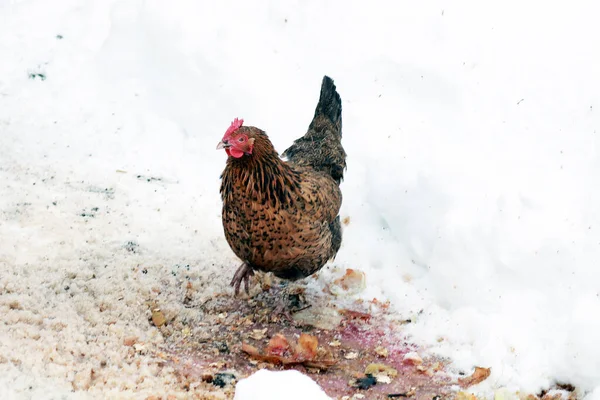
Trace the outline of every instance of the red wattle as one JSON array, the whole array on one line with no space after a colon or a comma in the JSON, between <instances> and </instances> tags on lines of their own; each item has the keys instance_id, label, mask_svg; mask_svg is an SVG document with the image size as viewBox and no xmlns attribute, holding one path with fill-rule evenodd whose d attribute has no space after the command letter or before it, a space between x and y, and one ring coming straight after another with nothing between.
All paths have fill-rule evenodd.
<instances>
[{"instance_id":1,"label":"red wattle","mask_svg":"<svg viewBox=\"0 0 600 400\"><path fill-rule=\"evenodd\" d=\"M228 148L230 149L227 149L229 155L230 155L235 158L239 158L243 156L244 154L244 152L233 148Z\"/></svg>"}]
</instances>

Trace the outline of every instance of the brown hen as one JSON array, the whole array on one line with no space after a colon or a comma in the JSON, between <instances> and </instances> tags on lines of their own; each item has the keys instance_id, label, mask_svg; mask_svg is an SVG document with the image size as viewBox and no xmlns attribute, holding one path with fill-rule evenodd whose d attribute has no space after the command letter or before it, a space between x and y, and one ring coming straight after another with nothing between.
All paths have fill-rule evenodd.
<instances>
[{"instance_id":1,"label":"brown hen","mask_svg":"<svg viewBox=\"0 0 600 400\"><path fill-rule=\"evenodd\" d=\"M243 262L235 274L231 283L237 296L243 281L248 293L248 282L255 270L270 272L283 279L295 280L309 276L323 267L327 261L334 258L341 245L342 235L339 214L342 198L339 186L346 166L346 155L341 143L342 132L341 99L331 78L324 76L322 83L320 97L314 116L306 134L297 140L282 154L288 161L281 159L265 132L255 127L242 126L243 120L235 120L225 134L217 148L226 150L228 157L220 190L223 202L222 217L226 239L233 251Z\"/></svg>"}]
</instances>

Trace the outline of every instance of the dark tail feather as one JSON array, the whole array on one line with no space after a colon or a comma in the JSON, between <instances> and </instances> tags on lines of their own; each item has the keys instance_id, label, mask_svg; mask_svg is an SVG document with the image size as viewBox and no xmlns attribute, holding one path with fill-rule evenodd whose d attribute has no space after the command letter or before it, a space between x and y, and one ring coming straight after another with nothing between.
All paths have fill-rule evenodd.
<instances>
[{"instance_id":1,"label":"dark tail feather","mask_svg":"<svg viewBox=\"0 0 600 400\"><path fill-rule=\"evenodd\" d=\"M336 90L333 80L327 76L324 76L322 83L319 101L316 107L315 114L307 132L304 136L296 140L282 155L294 164L310 166L316 170L328 173L339 184L343 178L343 173L346 167L346 154L341 143L342 113L341 97Z\"/></svg>"},{"instance_id":2,"label":"dark tail feather","mask_svg":"<svg viewBox=\"0 0 600 400\"><path fill-rule=\"evenodd\" d=\"M314 118L316 119L319 115L325 116L338 127L339 132L341 133L341 117L342 109L341 98L332 79L327 76L323 76L319 101L316 107Z\"/></svg>"}]
</instances>

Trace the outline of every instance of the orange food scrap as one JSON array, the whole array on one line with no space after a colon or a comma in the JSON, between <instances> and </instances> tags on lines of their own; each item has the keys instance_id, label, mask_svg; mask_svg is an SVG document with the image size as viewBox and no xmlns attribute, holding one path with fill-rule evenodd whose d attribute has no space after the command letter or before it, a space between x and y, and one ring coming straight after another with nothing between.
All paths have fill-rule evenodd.
<instances>
[{"instance_id":1,"label":"orange food scrap","mask_svg":"<svg viewBox=\"0 0 600 400\"><path fill-rule=\"evenodd\" d=\"M336 364L335 360L328 359L320 360L299 360L289 357L275 355L263 354L255 347L246 343L242 343L242 351L246 353L256 360L284 366L291 365L297 365L299 364L309 368L315 368L325 370Z\"/></svg>"},{"instance_id":2,"label":"orange food scrap","mask_svg":"<svg viewBox=\"0 0 600 400\"><path fill-rule=\"evenodd\" d=\"M255 356L260 355L260 351L255 347L251 345L246 343L242 343L242 351L252 356Z\"/></svg>"},{"instance_id":3,"label":"orange food scrap","mask_svg":"<svg viewBox=\"0 0 600 400\"><path fill-rule=\"evenodd\" d=\"M458 381L459 385L464 388L477 384L483 381L489 377L491 373L491 368L475 367L475 370L471 376L464 378L459 378Z\"/></svg>"},{"instance_id":4,"label":"orange food scrap","mask_svg":"<svg viewBox=\"0 0 600 400\"><path fill-rule=\"evenodd\" d=\"M349 294L357 294L365 288L366 284L366 277L363 272L352 269L348 268L350 269L346 269L345 275L333 281L329 286L329 290L332 294L336 295Z\"/></svg>"},{"instance_id":5,"label":"orange food scrap","mask_svg":"<svg viewBox=\"0 0 600 400\"><path fill-rule=\"evenodd\" d=\"M371 315L367 313L351 310L345 309L341 309L343 310L339 310L339 313L345 316L349 319L357 319L367 321L371 318Z\"/></svg>"},{"instance_id":6,"label":"orange food scrap","mask_svg":"<svg viewBox=\"0 0 600 400\"><path fill-rule=\"evenodd\" d=\"M316 337L304 333L300 335L296 349L296 358L300 360L311 360L315 358L317 354L318 340Z\"/></svg>"},{"instance_id":7,"label":"orange food scrap","mask_svg":"<svg viewBox=\"0 0 600 400\"><path fill-rule=\"evenodd\" d=\"M409 352L403 357L403 361L405 364L414 365L421 365L423 362L423 360L417 352Z\"/></svg>"},{"instance_id":8,"label":"orange food scrap","mask_svg":"<svg viewBox=\"0 0 600 400\"><path fill-rule=\"evenodd\" d=\"M266 350L267 354L280 356L284 355L286 351L291 347L287 339L281 334L277 334L272 337L267 346Z\"/></svg>"}]
</instances>

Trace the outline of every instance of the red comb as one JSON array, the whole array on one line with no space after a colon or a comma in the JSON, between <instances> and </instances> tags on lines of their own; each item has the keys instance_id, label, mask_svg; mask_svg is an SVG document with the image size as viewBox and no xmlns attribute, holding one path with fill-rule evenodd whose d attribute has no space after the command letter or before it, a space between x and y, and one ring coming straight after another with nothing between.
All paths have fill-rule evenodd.
<instances>
[{"instance_id":1,"label":"red comb","mask_svg":"<svg viewBox=\"0 0 600 400\"><path fill-rule=\"evenodd\" d=\"M242 119L235 118L233 122L232 122L230 126L227 130L225 134L225 136L229 135L235 131L243 125L244 120Z\"/></svg>"}]
</instances>

